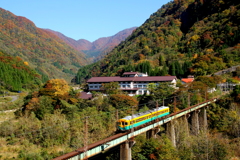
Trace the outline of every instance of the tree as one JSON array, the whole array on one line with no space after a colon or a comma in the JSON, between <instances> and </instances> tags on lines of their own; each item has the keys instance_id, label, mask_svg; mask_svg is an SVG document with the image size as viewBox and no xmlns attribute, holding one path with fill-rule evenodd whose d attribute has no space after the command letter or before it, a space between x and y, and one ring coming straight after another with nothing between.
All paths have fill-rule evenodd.
<instances>
[{"instance_id":1,"label":"tree","mask_svg":"<svg viewBox=\"0 0 240 160\"><path fill-rule=\"evenodd\" d=\"M169 71L172 76L175 76L176 74L176 67L174 61L170 66L170 67Z\"/></svg>"},{"instance_id":2,"label":"tree","mask_svg":"<svg viewBox=\"0 0 240 160\"><path fill-rule=\"evenodd\" d=\"M195 81L199 81L206 85L207 87L212 88L216 87L216 83L212 77L202 76L200 76L196 78Z\"/></svg>"},{"instance_id":3,"label":"tree","mask_svg":"<svg viewBox=\"0 0 240 160\"><path fill-rule=\"evenodd\" d=\"M138 101L133 97L127 95L119 94L113 94L111 95L110 96L110 102L114 107L118 109L124 108L128 107L127 108L134 106L137 106L138 105Z\"/></svg>"},{"instance_id":4,"label":"tree","mask_svg":"<svg viewBox=\"0 0 240 160\"><path fill-rule=\"evenodd\" d=\"M164 66L165 64L165 59L163 55L161 54L159 57L159 66Z\"/></svg>"},{"instance_id":5,"label":"tree","mask_svg":"<svg viewBox=\"0 0 240 160\"><path fill-rule=\"evenodd\" d=\"M121 93L121 90L119 88L119 83L117 82L111 82L109 83L103 83L101 89L104 91L102 92L109 95L112 94L117 94Z\"/></svg>"},{"instance_id":6,"label":"tree","mask_svg":"<svg viewBox=\"0 0 240 160\"><path fill-rule=\"evenodd\" d=\"M150 83L148 87L148 91L149 90L151 95L155 101L158 101L159 99L161 100L165 99L172 94L173 94L173 93L175 90L170 82L163 82L161 83L156 83L158 84L152 83Z\"/></svg>"},{"instance_id":7,"label":"tree","mask_svg":"<svg viewBox=\"0 0 240 160\"><path fill-rule=\"evenodd\" d=\"M52 97L53 96L62 96L70 91L70 88L66 81L63 79L52 79L48 81L47 81L44 87L45 88L40 89L40 94L43 95L47 95Z\"/></svg>"}]
</instances>

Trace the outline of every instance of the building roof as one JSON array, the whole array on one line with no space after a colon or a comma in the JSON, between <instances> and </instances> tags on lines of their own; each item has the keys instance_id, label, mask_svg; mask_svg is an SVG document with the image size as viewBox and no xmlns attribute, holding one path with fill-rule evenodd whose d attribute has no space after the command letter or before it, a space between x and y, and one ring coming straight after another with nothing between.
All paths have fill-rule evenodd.
<instances>
[{"instance_id":1,"label":"building roof","mask_svg":"<svg viewBox=\"0 0 240 160\"><path fill-rule=\"evenodd\" d=\"M139 73L137 72L124 72L123 75L133 75L134 73L134 75Z\"/></svg>"},{"instance_id":2,"label":"building roof","mask_svg":"<svg viewBox=\"0 0 240 160\"><path fill-rule=\"evenodd\" d=\"M181 81L186 83L190 83L193 82L194 78L182 78Z\"/></svg>"},{"instance_id":3,"label":"building roof","mask_svg":"<svg viewBox=\"0 0 240 160\"><path fill-rule=\"evenodd\" d=\"M85 99L92 99L92 94L87 92L80 92L80 98Z\"/></svg>"},{"instance_id":4,"label":"building roof","mask_svg":"<svg viewBox=\"0 0 240 160\"><path fill-rule=\"evenodd\" d=\"M100 82L104 83L109 82L141 82L139 81L144 82L157 82L170 81L174 81L172 80L177 79L176 76L149 76L147 77L93 77L88 80L87 83L93 83Z\"/></svg>"}]
</instances>

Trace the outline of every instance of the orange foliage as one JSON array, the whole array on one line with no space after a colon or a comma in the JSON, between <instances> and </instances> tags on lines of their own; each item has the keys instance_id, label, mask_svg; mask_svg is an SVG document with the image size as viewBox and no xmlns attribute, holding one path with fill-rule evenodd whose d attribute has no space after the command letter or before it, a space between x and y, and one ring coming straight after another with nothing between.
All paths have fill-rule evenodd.
<instances>
[{"instance_id":1,"label":"orange foliage","mask_svg":"<svg viewBox=\"0 0 240 160\"><path fill-rule=\"evenodd\" d=\"M18 57L16 57L18 61L22 61L22 59L21 58L17 56Z\"/></svg>"},{"instance_id":2,"label":"orange foliage","mask_svg":"<svg viewBox=\"0 0 240 160\"><path fill-rule=\"evenodd\" d=\"M198 56L198 54L194 54L193 58L196 59Z\"/></svg>"},{"instance_id":3,"label":"orange foliage","mask_svg":"<svg viewBox=\"0 0 240 160\"><path fill-rule=\"evenodd\" d=\"M39 101L39 99L37 98L33 98L29 101L31 102L28 102L27 106L26 104L26 109L31 110L38 107Z\"/></svg>"},{"instance_id":4,"label":"orange foliage","mask_svg":"<svg viewBox=\"0 0 240 160\"><path fill-rule=\"evenodd\" d=\"M145 55L141 54L139 54L139 56L140 60L144 60L145 59Z\"/></svg>"},{"instance_id":5,"label":"orange foliage","mask_svg":"<svg viewBox=\"0 0 240 160\"><path fill-rule=\"evenodd\" d=\"M234 77L232 78L238 81L240 81L240 78L238 77Z\"/></svg>"},{"instance_id":6,"label":"orange foliage","mask_svg":"<svg viewBox=\"0 0 240 160\"><path fill-rule=\"evenodd\" d=\"M157 160L157 158L154 154L150 154L149 157L150 159Z\"/></svg>"}]
</instances>

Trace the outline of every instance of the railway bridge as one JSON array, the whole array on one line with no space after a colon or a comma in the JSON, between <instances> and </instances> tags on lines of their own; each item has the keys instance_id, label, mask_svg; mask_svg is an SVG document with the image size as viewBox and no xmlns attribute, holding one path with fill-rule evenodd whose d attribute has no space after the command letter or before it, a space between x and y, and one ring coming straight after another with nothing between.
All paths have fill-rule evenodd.
<instances>
[{"instance_id":1,"label":"railway bridge","mask_svg":"<svg viewBox=\"0 0 240 160\"><path fill-rule=\"evenodd\" d=\"M147 124L138 128L133 128L135 129L124 133L120 133L102 140L76 150L56 158L53 160L67 160L65 159L74 160L84 160L102 153L112 148L116 147L120 145L120 160L131 160L131 147L135 144L134 137L145 132L147 137L148 138L154 137L160 130L160 125L166 124L166 130L168 135L171 140L173 145L176 146L176 142L174 124L174 120L180 118L184 120L186 124L188 124L188 119L190 120L191 124L191 129L192 134L198 134L202 130L207 130L207 118L206 107L210 104L215 102L218 98L215 98L198 104L187 108L177 112L155 120L155 121L147 123ZM186 126L185 130L188 130L188 125Z\"/></svg>"}]
</instances>

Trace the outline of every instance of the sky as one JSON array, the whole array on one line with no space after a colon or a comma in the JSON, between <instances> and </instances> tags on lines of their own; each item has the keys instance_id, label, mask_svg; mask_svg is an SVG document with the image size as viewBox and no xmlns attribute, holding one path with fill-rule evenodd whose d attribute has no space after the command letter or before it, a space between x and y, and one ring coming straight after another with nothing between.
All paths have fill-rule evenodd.
<instances>
[{"instance_id":1,"label":"sky","mask_svg":"<svg viewBox=\"0 0 240 160\"><path fill-rule=\"evenodd\" d=\"M152 14L162 7L161 6L171 1L169 0L2 0L0 3L0 7L11 12L16 15L25 17L33 22L37 27L46 29L50 29L61 33L68 37L72 38L76 40L85 39L92 42L102 37L107 37L112 36L121 31L128 28L141 26L150 16Z\"/></svg>"}]
</instances>

